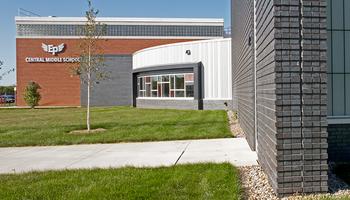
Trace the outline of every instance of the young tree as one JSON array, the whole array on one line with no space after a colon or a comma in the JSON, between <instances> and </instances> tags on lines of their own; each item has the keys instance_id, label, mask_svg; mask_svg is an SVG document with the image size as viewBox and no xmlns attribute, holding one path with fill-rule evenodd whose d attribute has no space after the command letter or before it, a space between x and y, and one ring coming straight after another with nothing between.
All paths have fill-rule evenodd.
<instances>
[{"instance_id":1,"label":"young tree","mask_svg":"<svg viewBox=\"0 0 350 200\"><path fill-rule=\"evenodd\" d=\"M87 131L90 132L90 102L92 93L92 89L95 84L107 78L107 73L103 70L104 64L104 59L102 54L102 50L98 43L106 31L106 26L96 21L96 18L99 12L99 11L93 8L91 0L88 0L88 11L86 11L86 15L87 21L83 29L83 36L79 47L81 52L80 53L80 62L78 66L73 67L73 74L79 76L81 81L87 88L87 112L86 117Z\"/></svg>"},{"instance_id":2,"label":"young tree","mask_svg":"<svg viewBox=\"0 0 350 200\"><path fill-rule=\"evenodd\" d=\"M39 103L41 96L38 90L41 89L40 85L35 82L30 82L26 87L24 95L24 99L28 106L29 106L33 109L40 104Z\"/></svg>"}]
</instances>

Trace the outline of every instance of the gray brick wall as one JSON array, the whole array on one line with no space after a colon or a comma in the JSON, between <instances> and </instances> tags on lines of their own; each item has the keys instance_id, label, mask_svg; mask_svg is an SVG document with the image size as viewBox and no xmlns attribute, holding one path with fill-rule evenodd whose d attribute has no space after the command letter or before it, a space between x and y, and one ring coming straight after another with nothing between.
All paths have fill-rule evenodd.
<instances>
[{"instance_id":1,"label":"gray brick wall","mask_svg":"<svg viewBox=\"0 0 350 200\"><path fill-rule=\"evenodd\" d=\"M132 55L106 55L105 58L105 63L106 67L104 69L108 74L108 79L106 80L100 81L100 83L94 86L92 90L91 103L92 106L128 106L132 104ZM87 102L87 88L85 85L81 85L81 102L82 106L86 106Z\"/></svg>"},{"instance_id":2,"label":"gray brick wall","mask_svg":"<svg viewBox=\"0 0 350 200\"><path fill-rule=\"evenodd\" d=\"M254 21L253 14L254 12L253 1L239 0L232 0L232 14L233 12L232 21L232 56L233 68L232 72L233 82L233 106L236 107L239 112L239 117L241 126L247 133L247 139L250 146L255 150L254 121L254 64L253 66L254 58L254 46L249 44L249 40L253 44L252 37L254 34L253 19Z\"/></svg>"},{"instance_id":3,"label":"gray brick wall","mask_svg":"<svg viewBox=\"0 0 350 200\"><path fill-rule=\"evenodd\" d=\"M170 100L164 99L165 100L149 99L136 99L136 104L138 108L142 108L161 109L172 109L191 110L198 110L198 101L196 100L176 100L168 99Z\"/></svg>"},{"instance_id":4,"label":"gray brick wall","mask_svg":"<svg viewBox=\"0 0 350 200\"><path fill-rule=\"evenodd\" d=\"M314 193L327 191L328 170L327 161L328 157L327 150L327 107L326 26L326 0L276 0L272 1L262 0L256 0L256 80L254 74L254 61L250 60L255 53L247 43L251 30L253 1L233 0L233 37L233 58L234 98L238 99L237 104L240 122L247 136L248 143L253 147L255 135L254 124L254 115L257 119L257 150L260 163L268 175L275 192L282 196L297 193ZM257 113L254 112L254 79L257 85L256 93Z\"/></svg>"},{"instance_id":5,"label":"gray brick wall","mask_svg":"<svg viewBox=\"0 0 350 200\"><path fill-rule=\"evenodd\" d=\"M328 147L329 160L333 162L350 162L350 124L333 124L328 126L328 130L329 136L328 141L329 149Z\"/></svg>"},{"instance_id":6,"label":"gray brick wall","mask_svg":"<svg viewBox=\"0 0 350 200\"><path fill-rule=\"evenodd\" d=\"M276 50L277 46L275 20L274 11L276 8L274 5L274 1L256 1L256 8L257 11L256 16L256 72L257 76L256 80L257 88L256 94L257 94L257 115L258 153L259 160L266 173L269 174L269 179L272 186L276 190L280 187L278 182L279 178L277 171L278 166L277 155L278 157L277 144L277 139L278 129L276 125L277 119L277 86L277 76L276 72L277 64L276 60L277 54Z\"/></svg>"},{"instance_id":7,"label":"gray brick wall","mask_svg":"<svg viewBox=\"0 0 350 200\"><path fill-rule=\"evenodd\" d=\"M142 99L142 98L136 100L136 106L139 108L144 108L165 109L173 109L192 110L198 110L198 100L187 100L165 99ZM219 100L203 100L203 110L225 110L231 107L231 101ZM225 106L225 103L227 103L227 106Z\"/></svg>"}]
</instances>

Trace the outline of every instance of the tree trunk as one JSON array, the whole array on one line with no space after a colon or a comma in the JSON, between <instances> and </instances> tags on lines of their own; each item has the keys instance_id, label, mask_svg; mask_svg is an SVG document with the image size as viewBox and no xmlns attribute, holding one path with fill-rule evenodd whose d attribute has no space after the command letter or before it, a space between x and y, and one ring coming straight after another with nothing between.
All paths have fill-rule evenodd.
<instances>
[{"instance_id":1,"label":"tree trunk","mask_svg":"<svg viewBox=\"0 0 350 200\"><path fill-rule=\"evenodd\" d=\"M90 126L90 103L91 87L91 67L90 69L91 63L91 53L90 48L89 46L88 57L89 61L88 62L88 72L87 77L88 75L87 85L88 89L87 93L88 91L87 98L87 129L89 133L91 129Z\"/></svg>"},{"instance_id":2,"label":"tree trunk","mask_svg":"<svg viewBox=\"0 0 350 200\"><path fill-rule=\"evenodd\" d=\"M87 94L88 92L87 97L87 129L89 133L91 129L90 128L90 98L91 88L90 79L88 82L88 89Z\"/></svg>"}]
</instances>

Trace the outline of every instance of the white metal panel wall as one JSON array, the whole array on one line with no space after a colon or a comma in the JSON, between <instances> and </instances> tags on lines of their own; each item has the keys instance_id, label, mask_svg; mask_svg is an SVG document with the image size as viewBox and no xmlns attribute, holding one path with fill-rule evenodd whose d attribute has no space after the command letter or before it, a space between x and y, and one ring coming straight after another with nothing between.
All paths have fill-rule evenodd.
<instances>
[{"instance_id":1,"label":"white metal panel wall","mask_svg":"<svg viewBox=\"0 0 350 200\"><path fill-rule=\"evenodd\" d=\"M205 88L204 95L206 100L224 100L232 99L231 50L231 39L216 39L214 40L207 40L172 44L154 47L142 50L135 53L133 57L133 69L140 69L148 67L164 65L169 65L185 63L202 62L204 67L204 82ZM186 54L187 49L191 51L191 55Z\"/></svg>"}]
</instances>

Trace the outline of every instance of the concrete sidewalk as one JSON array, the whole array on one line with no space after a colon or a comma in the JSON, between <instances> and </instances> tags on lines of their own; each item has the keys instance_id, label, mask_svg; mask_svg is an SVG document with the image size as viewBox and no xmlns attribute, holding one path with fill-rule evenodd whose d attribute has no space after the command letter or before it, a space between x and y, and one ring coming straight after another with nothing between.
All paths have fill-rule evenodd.
<instances>
[{"instance_id":1,"label":"concrete sidewalk","mask_svg":"<svg viewBox=\"0 0 350 200\"><path fill-rule=\"evenodd\" d=\"M257 164L257 157L256 153L251 151L245 139L241 138L236 138L232 139L195 140L181 141L156 142L138 143L106 144L83 145L65 146L35 147L7 148L0 148L0 173L17 173L33 171L68 169L91 168L107 168L111 167L115 168L127 166L144 167L170 166L178 164L192 163L211 162L219 163L222 162L229 162L236 166L248 166Z\"/></svg>"}]
</instances>

